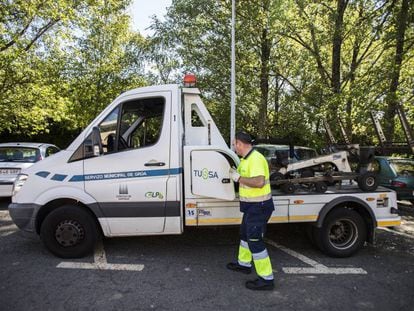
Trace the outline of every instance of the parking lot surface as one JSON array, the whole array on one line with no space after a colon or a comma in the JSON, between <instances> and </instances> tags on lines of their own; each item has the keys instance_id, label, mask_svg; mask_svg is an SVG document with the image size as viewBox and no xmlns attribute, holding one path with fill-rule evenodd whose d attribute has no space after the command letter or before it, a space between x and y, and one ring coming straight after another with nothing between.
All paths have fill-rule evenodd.
<instances>
[{"instance_id":1,"label":"parking lot surface","mask_svg":"<svg viewBox=\"0 0 414 311\"><path fill-rule=\"evenodd\" d=\"M276 286L274 291L266 292L250 291L244 287L244 282L255 277L230 271L225 268L226 263L235 259L238 246L238 227L190 228L183 235L173 236L139 237L104 239L89 257L73 260L63 260L53 256L44 248L39 238L28 236L16 228L8 215L7 204L3 201L0 208L0 310L329 310L414 310L414 207L403 206L403 226L393 229L377 229L376 245L367 245L353 257L340 259L327 257L314 248L309 241L302 225L273 225L268 228L267 245L275 274Z\"/></svg>"}]
</instances>

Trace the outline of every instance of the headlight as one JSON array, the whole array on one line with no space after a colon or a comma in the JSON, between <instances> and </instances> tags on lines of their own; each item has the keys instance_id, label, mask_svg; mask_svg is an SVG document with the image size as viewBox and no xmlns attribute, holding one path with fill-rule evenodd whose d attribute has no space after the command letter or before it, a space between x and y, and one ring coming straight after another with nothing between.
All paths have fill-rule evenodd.
<instances>
[{"instance_id":1,"label":"headlight","mask_svg":"<svg viewBox=\"0 0 414 311\"><path fill-rule=\"evenodd\" d=\"M19 174L14 182L13 186L12 195L13 196L15 196L20 190L24 184L28 177L28 175L24 174Z\"/></svg>"}]
</instances>

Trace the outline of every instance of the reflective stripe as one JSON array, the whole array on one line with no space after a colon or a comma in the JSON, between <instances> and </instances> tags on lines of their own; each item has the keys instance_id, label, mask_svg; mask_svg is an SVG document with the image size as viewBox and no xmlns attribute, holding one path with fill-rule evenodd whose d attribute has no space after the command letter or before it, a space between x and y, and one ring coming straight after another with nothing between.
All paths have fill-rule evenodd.
<instances>
[{"instance_id":1,"label":"reflective stripe","mask_svg":"<svg viewBox=\"0 0 414 311\"><path fill-rule=\"evenodd\" d=\"M239 260L238 259L238 263L241 267L242 266L250 268L252 267L251 263L246 263Z\"/></svg>"},{"instance_id":2,"label":"reflective stripe","mask_svg":"<svg viewBox=\"0 0 414 311\"><path fill-rule=\"evenodd\" d=\"M266 280L274 280L273 272L271 275L263 276L259 276L262 278Z\"/></svg>"},{"instance_id":3,"label":"reflective stripe","mask_svg":"<svg viewBox=\"0 0 414 311\"><path fill-rule=\"evenodd\" d=\"M238 257L238 262L241 266L250 267L251 267L252 255L248 246L248 244L246 241L240 240L239 252Z\"/></svg>"},{"instance_id":4,"label":"reflective stripe","mask_svg":"<svg viewBox=\"0 0 414 311\"><path fill-rule=\"evenodd\" d=\"M248 242L243 240L240 240L240 246L245 248L249 249Z\"/></svg>"},{"instance_id":5,"label":"reflective stripe","mask_svg":"<svg viewBox=\"0 0 414 311\"><path fill-rule=\"evenodd\" d=\"M250 187L246 185L240 183L239 186L240 188L249 189L254 189L254 187ZM270 182L267 178L267 181L266 179L264 185L270 184Z\"/></svg>"},{"instance_id":6,"label":"reflective stripe","mask_svg":"<svg viewBox=\"0 0 414 311\"><path fill-rule=\"evenodd\" d=\"M265 195L254 197L248 197L240 196L240 201L249 202L261 202L266 201L272 198L272 197L271 193Z\"/></svg>"},{"instance_id":7,"label":"reflective stripe","mask_svg":"<svg viewBox=\"0 0 414 311\"><path fill-rule=\"evenodd\" d=\"M251 254L253 255L253 259L255 260L264 259L267 257L268 257L268 253L266 249L261 252L259 253L255 253Z\"/></svg>"}]
</instances>

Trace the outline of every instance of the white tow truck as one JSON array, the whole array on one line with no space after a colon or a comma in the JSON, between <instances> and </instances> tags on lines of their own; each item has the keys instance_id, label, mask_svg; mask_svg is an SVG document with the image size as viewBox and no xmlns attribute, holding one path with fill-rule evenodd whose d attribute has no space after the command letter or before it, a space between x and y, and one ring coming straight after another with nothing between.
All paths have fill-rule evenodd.
<instances>
[{"instance_id":1,"label":"white tow truck","mask_svg":"<svg viewBox=\"0 0 414 311\"><path fill-rule=\"evenodd\" d=\"M236 188L229 176L229 167L239 164L239 158L227 145L202 101L199 89L174 85L164 85L139 88L121 94L74 140L68 148L28 168L19 175L14 184L12 202L9 206L10 215L20 229L39 234L47 249L57 256L64 258L82 257L90 253L101 234L108 237L181 234L188 226L240 225L241 219ZM357 186L349 185L340 189L330 188L324 193L297 192L288 195L274 189L273 198L276 208L269 223L289 223L306 222L311 224L311 236L317 246L327 255L341 257L350 256L363 246L366 241L373 242L376 226L395 226L400 224L395 193L385 188L379 188L373 192L363 192Z\"/></svg>"}]
</instances>

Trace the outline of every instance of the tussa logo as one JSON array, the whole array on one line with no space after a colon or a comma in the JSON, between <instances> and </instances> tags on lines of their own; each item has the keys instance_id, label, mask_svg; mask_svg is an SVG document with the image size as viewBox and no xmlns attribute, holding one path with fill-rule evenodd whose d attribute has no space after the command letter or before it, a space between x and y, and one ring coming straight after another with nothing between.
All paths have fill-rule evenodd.
<instances>
[{"instance_id":1,"label":"tussa logo","mask_svg":"<svg viewBox=\"0 0 414 311\"><path fill-rule=\"evenodd\" d=\"M206 180L209 179L215 178L218 179L218 175L217 172L213 171L210 171L206 168L205 168L201 170L194 170L194 176L196 177L200 177Z\"/></svg>"},{"instance_id":2,"label":"tussa logo","mask_svg":"<svg viewBox=\"0 0 414 311\"><path fill-rule=\"evenodd\" d=\"M163 193L157 192L147 192L146 194L145 192L145 197L148 198L155 198L162 199L164 198L162 194Z\"/></svg>"}]
</instances>

